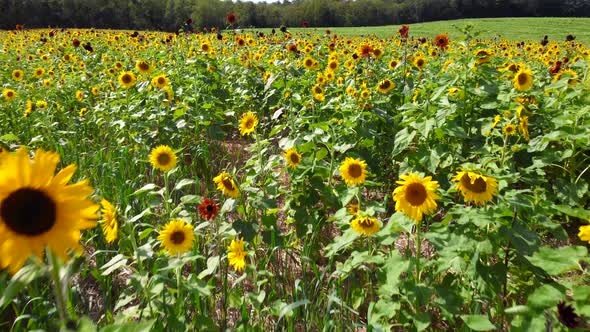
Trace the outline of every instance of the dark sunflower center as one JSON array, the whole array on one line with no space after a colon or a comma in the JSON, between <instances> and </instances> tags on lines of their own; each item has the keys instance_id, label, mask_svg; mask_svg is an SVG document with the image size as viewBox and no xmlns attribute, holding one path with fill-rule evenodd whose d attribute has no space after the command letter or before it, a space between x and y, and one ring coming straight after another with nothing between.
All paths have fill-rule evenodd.
<instances>
[{"instance_id":1,"label":"dark sunflower center","mask_svg":"<svg viewBox=\"0 0 590 332\"><path fill-rule=\"evenodd\" d=\"M291 162L295 164L299 163L299 158L297 154L293 153L292 153L290 157Z\"/></svg>"},{"instance_id":2,"label":"dark sunflower center","mask_svg":"<svg viewBox=\"0 0 590 332\"><path fill-rule=\"evenodd\" d=\"M28 236L36 236L47 232L53 227L56 221L57 213L57 208L55 202L44 192L36 189L28 188L22 188L13 192L4 199L0 206L0 215L2 219L11 230L18 234Z\"/></svg>"},{"instance_id":3,"label":"dark sunflower center","mask_svg":"<svg viewBox=\"0 0 590 332\"><path fill-rule=\"evenodd\" d=\"M424 63L424 60L423 59L419 59L417 62L417 65L420 67L422 67Z\"/></svg>"},{"instance_id":4,"label":"dark sunflower center","mask_svg":"<svg viewBox=\"0 0 590 332\"><path fill-rule=\"evenodd\" d=\"M528 75L524 73L520 73L522 74L519 74L517 79L519 84L521 85L525 85L527 83L528 79Z\"/></svg>"},{"instance_id":5,"label":"dark sunflower center","mask_svg":"<svg viewBox=\"0 0 590 332\"><path fill-rule=\"evenodd\" d=\"M163 77L159 77L161 78L158 78L158 83L162 85L165 83L165 79Z\"/></svg>"},{"instance_id":6,"label":"dark sunflower center","mask_svg":"<svg viewBox=\"0 0 590 332\"><path fill-rule=\"evenodd\" d=\"M209 213L212 213L214 211L214 207L210 204L209 203L206 207L206 211Z\"/></svg>"},{"instance_id":7,"label":"dark sunflower center","mask_svg":"<svg viewBox=\"0 0 590 332\"><path fill-rule=\"evenodd\" d=\"M179 245L183 243L185 239L185 235L183 231L175 231L170 235L170 239L174 244Z\"/></svg>"},{"instance_id":8,"label":"dark sunflower center","mask_svg":"<svg viewBox=\"0 0 590 332\"><path fill-rule=\"evenodd\" d=\"M146 63L145 62L141 62L139 65L140 70L145 71L149 70L149 65Z\"/></svg>"},{"instance_id":9,"label":"dark sunflower center","mask_svg":"<svg viewBox=\"0 0 590 332\"><path fill-rule=\"evenodd\" d=\"M387 80L382 82L380 87L382 88L380 89L388 89L390 87L391 83L391 82Z\"/></svg>"},{"instance_id":10,"label":"dark sunflower center","mask_svg":"<svg viewBox=\"0 0 590 332\"><path fill-rule=\"evenodd\" d=\"M131 81L132 80L130 75L127 74L122 76L122 82L126 84L129 84Z\"/></svg>"},{"instance_id":11,"label":"dark sunflower center","mask_svg":"<svg viewBox=\"0 0 590 332\"><path fill-rule=\"evenodd\" d=\"M405 196L408 202L413 206L419 206L423 204L426 200L427 198L427 194L426 189L423 184L419 183L413 183L408 186L408 187L406 191L406 195Z\"/></svg>"},{"instance_id":12,"label":"dark sunflower center","mask_svg":"<svg viewBox=\"0 0 590 332\"><path fill-rule=\"evenodd\" d=\"M162 165L168 165L171 159L169 155L165 153L161 153L163 154L159 154L157 158L159 164Z\"/></svg>"},{"instance_id":13,"label":"dark sunflower center","mask_svg":"<svg viewBox=\"0 0 590 332\"><path fill-rule=\"evenodd\" d=\"M254 126L254 122L253 119L249 118L248 118L245 123L245 127L246 129L250 129Z\"/></svg>"},{"instance_id":14,"label":"dark sunflower center","mask_svg":"<svg viewBox=\"0 0 590 332\"><path fill-rule=\"evenodd\" d=\"M360 165L358 164L350 164L348 168L348 172L351 177L357 178L361 176L362 174L362 169Z\"/></svg>"},{"instance_id":15,"label":"dark sunflower center","mask_svg":"<svg viewBox=\"0 0 590 332\"><path fill-rule=\"evenodd\" d=\"M230 190L234 190L234 187L232 182L230 178L228 177L224 177L222 181L223 184L226 189Z\"/></svg>"},{"instance_id":16,"label":"dark sunflower center","mask_svg":"<svg viewBox=\"0 0 590 332\"><path fill-rule=\"evenodd\" d=\"M307 60L305 63L306 66L310 67L312 64L311 60Z\"/></svg>"},{"instance_id":17,"label":"dark sunflower center","mask_svg":"<svg viewBox=\"0 0 590 332\"><path fill-rule=\"evenodd\" d=\"M368 218L364 218L359 221L360 226L364 228L369 228L373 226L374 222L372 219Z\"/></svg>"},{"instance_id":18,"label":"dark sunflower center","mask_svg":"<svg viewBox=\"0 0 590 332\"><path fill-rule=\"evenodd\" d=\"M12 91L8 91L7 94L8 97L11 98L13 97L14 93Z\"/></svg>"},{"instance_id":19,"label":"dark sunflower center","mask_svg":"<svg viewBox=\"0 0 590 332\"><path fill-rule=\"evenodd\" d=\"M203 44L201 48L202 48L203 51L207 51L209 48L210 47L206 44Z\"/></svg>"},{"instance_id":20,"label":"dark sunflower center","mask_svg":"<svg viewBox=\"0 0 590 332\"><path fill-rule=\"evenodd\" d=\"M20 72L16 72L15 75L15 77L18 77L16 78L20 77L21 73L20 75Z\"/></svg>"},{"instance_id":21,"label":"dark sunflower center","mask_svg":"<svg viewBox=\"0 0 590 332\"><path fill-rule=\"evenodd\" d=\"M480 178L477 178L471 186L472 187L471 190L476 193L481 193L486 192L487 186L487 185L484 179Z\"/></svg>"}]
</instances>

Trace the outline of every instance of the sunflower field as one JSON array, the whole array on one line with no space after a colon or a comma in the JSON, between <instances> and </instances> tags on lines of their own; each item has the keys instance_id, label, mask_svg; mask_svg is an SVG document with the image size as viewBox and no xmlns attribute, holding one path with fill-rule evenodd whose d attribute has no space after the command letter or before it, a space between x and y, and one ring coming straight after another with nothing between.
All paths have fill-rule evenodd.
<instances>
[{"instance_id":1,"label":"sunflower field","mask_svg":"<svg viewBox=\"0 0 590 332\"><path fill-rule=\"evenodd\" d=\"M305 30L291 34L285 27L269 33L236 30L228 29L222 32L179 33L60 29L0 31L0 83L0 331L147 331L424 331L529 331L586 329L590 328L590 46L575 41L478 39L477 31L467 25L456 40L441 32L435 39L412 35L411 26L392 31L389 38L339 36L329 31Z\"/></svg>"}]
</instances>

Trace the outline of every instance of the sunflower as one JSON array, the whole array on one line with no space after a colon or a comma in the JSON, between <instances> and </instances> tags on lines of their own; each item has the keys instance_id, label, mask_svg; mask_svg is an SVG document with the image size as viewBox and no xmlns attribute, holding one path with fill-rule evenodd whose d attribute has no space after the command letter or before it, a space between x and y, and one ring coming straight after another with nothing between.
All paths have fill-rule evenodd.
<instances>
[{"instance_id":1,"label":"sunflower","mask_svg":"<svg viewBox=\"0 0 590 332\"><path fill-rule=\"evenodd\" d=\"M258 119L256 115L252 112L248 112L244 114L241 116L239 126L240 133L242 136L247 135L248 135L254 132L258 123Z\"/></svg>"},{"instance_id":2,"label":"sunflower","mask_svg":"<svg viewBox=\"0 0 590 332\"><path fill-rule=\"evenodd\" d=\"M226 15L226 21L231 25L235 24L237 21L237 15L233 13L230 13Z\"/></svg>"},{"instance_id":3,"label":"sunflower","mask_svg":"<svg viewBox=\"0 0 590 332\"><path fill-rule=\"evenodd\" d=\"M479 205L481 205L492 200L497 193L498 184L495 178L468 171L459 171L453 179L453 181L457 183L457 188L462 194L466 202L472 201Z\"/></svg>"},{"instance_id":4,"label":"sunflower","mask_svg":"<svg viewBox=\"0 0 590 332\"><path fill-rule=\"evenodd\" d=\"M494 118L494 120L492 124L491 129L494 129L498 124L501 120L503 118L499 115L496 115Z\"/></svg>"},{"instance_id":5,"label":"sunflower","mask_svg":"<svg viewBox=\"0 0 590 332\"><path fill-rule=\"evenodd\" d=\"M67 262L69 249L82 250L79 243L81 230L94 227L99 207L87 198L93 191L86 180L71 185L67 184L76 170L76 165L69 165L54 176L54 172L60 158L58 153L37 150L32 161L25 147L14 153L4 155L0 167L0 258L1 256L0 269L7 268L14 274L21 268L29 256L43 257L43 249L47 247Z\"/></svg>"},{"instance_id":6,"label":"sunflower","mask_svg":"<svg viewBox=\"0 0 590 332\"><path fill-rule=\"evenodd\" d=\"M400 185L393 191L393 199L396 203L395 209L402 212L410 217L416 222L420 222L425 214L430 214L436 210L437 206L436 200L441 197L434 192L439 188L438 181L432 181L431 175L423 178L416 174L410 173L400 176L401 180L396 182Z\"/></svg>"},{"instance_id":7,"label":"sunflower","mask_svg":"<svg viewBox=\"0 0 590 332\"><path fill-rule=\"evenodd\" d=\"M567 77L568 86L572 87L576 85L578 82L577 78L578 76L576 72L570 69L567 69L562 71L555 75L552 81L556 82L560 80L565 77Z\"/></svg>"},{"instance_id":8,"label":"sunflower","mask_svg":"<svg viewBox=\"0 0 590 332\"><path fill-rule=\"evenodd\" d=\"M162 228L157 239L161 242L161 246L171 255L179 255L191 250L193 246L194 236L193 226L182 220L172 220Z\"/></svg>"},{"instance_id":9,"label":"sunflower","mask_svg":"<svg viewBox=\"0 0 590 332\"><path fill-rule=\"evenodd\" d=\"M311 69L316 66L316 62L313 58L309 57L308 57L303 60L303 66L307 69Z\"/></svg>"},{"instance_id":10,"label":"sunflower","mask_svg":"<svg viewBox=\"0 0 590 332\"><path fill-rule=\"evenodd\" d=\"M176 167L177 157L172 148L166 145L161 145L151 150L149 157L150 162L154 168L167 172Z\"/></svg>"},{"instance_id":11,"label":"sunflower","mask_svg":"<svg viewBox=\"0 0 590 332\"><path fill-rule=\"evenodd\" d=\"M118 80L121 85L126 88L130 88L134 86L136 81L136 79L135 75L131 72L126 71L128 72L124 72L119 75Z\"/></svg>"},{"instance_id":12,"label":"sunflower","mask_svg":"<svg viewBox=\"0 0 590 332\"><path fill-rule=\"evenodd\" d=\"M139 73L146 74L150 72L152 68L151 67L149 63L146 61L140 60L136 62L135 67Z\"/></svg>"},{"instance_id":13,"label":"sunflower","mask_svg":"<svg viewBox=\"0 0 590 332\"><path fill-rule=\"evenodd\" d=\"M386 79L379 82L376 88L377 91L382 94L386 94L390 92L394 87L394 83L390 80L388 79Z\"/></svg>"},{"instance_id":14,"label":"sunflower","mask_svg":"<svg viewBox=\"0 0 590 332\"><path fill-rule=\"evenodd\" d=\"M287 162L289 167L294 168L298 167L297 166L301 161L301 155L293 148L291 148L286 151L285 150L284 156Z\"/></svg>"},{"instance_id":15,"label":"sunflower","mask_svg":"<svg viewBox=\"0 0 590 332\"><path fill-rule=\"evenodd\" d=\"M228 256L229 264L233 267L236 272L240 272L244 271L246 264L246 252L244 246L244 240L238 238L231 241L230 245L228 248Z\"/></svg>"},{"instance_id":16,"label":"sunflower","mask_svg":"<svg viewBox=\"0 0 590 332\"><path fill-rule=\"evenodd\" d=\"M528 141L530 137L529 135L528 124L528 116L520 116L518 117L519 129L522 134L524 138L524 139Z\"/></svg>"},{"instance_id":17,"label":"sunflower","mask_svg":"<svg viewBox=\"0 0 590 332\"><path fill-rule=\"evenodd\" d=\"M514 124L510 123L505 126L504 125L503 131L504 135L509 136L514 135L516 132L516 127Z\"/></svg>"},{"instance_id":18,"label":"sunflower","mask_svg":"<svg viewBox=\"0 0 590 332\"><path fill-rule=\"evenodd\" d=\"M36 68L34 72L34 76L37 78L41 78L45 73L45 70L42 68Z\"/></svg>"},{"instance_id":19,"label":"sunflower","mask_svg":"<svg viewBox=\"0 0 590 332\"><path fill-rule=\"evenodd\" d=\"M358 204L350 204L347 208L348 213L350 213L352 215L357 215L360 209Z\"/></svg>"},{"instance_id":20,"label":"sunflower","mask_svg":"<svg viewBox=\"0 0 590 332\"><path fill-rule=\"evenodd\" d=\"M438 48L443 49L447 47L449 43L449 39L447 35L445 34L438 34L438 35L434 37L434 43Z\"/></svg>"},{"instance_id":21,"label":"sunflower","mask_svg":"<svg viewBox=\"0 0 590 332\"><path fill-rule=\"evenodd\" d=\"M79 90L77 92L76 90L75 96L78 101L83 101L83 100L85 96L84 92Z\"/></svg>"},{"instance_id":22,"label":"sunflower","mask_svg":"<svg viewBox=\"0 0 590 332\"><path fill-rule=\"evenodd\" d=\"M41 109L43 110L47 108L48 105L46 101L42 100L37 100L35 104L36 108Z\"/></svg>"},{"instance_id":23,"label":"sunflower","mask_svg":"<svg viewBox=\"0 0 590 332\"><path fill-rule=\"evenodd\" d=\"M418 68L421 71L424 67L426 63L426 58L424 57L425 56L419 55L415 57L413 62L414 66Z\"/></svg>"},{"instance_id":24,"label":"sunflower","mask_svg":"<svg viewBox=\"0 0 590 332\"><path fill-rule=\"evenodd\" d=\"M533 85L533 75L531 70L523 67L516 73L513 80L513 84L515 88L519 91L526 91L530 90Z\"/></svg>"},{"instance_id":25,"label":"sunflower","mask_svg":"<svg viewBox=\"0 0 590 332\"><path fill-rule=\"evenodd\" d=\"M396 69L396 66L397 68L399 62L397 61L399 60L394 59L390 61L388 65L388 68L392 70Z\"/></svg>"},{"instance_id":26,"label":"sunflower","mask_svg":"<svg viewBox=\"0 0 590 332\"><path fill-rule=\"evenodd\" d=\"M157 75L159 76L154 77L151 82L152 86L156 87L157 88L163 88L169 85L168 78L164 75Z\"/></svg>"},{"instance_id":27,"label":"sunflower","mask_svg":"<svg viewBox=\"0 0 590 332\"><path fill-rule=\"evenodd\" d=\"M17 81L23 80L22 79L24 75L23 71L17 69L12 72L12 78Z\"/></svg>"},{"instance_id":28,"label":"sunflower","mask_svg":"<svg viewBox=\"0 0 590 332\"><path fill-rule=\"evenodd\" d=\"M201 204L198 207L201 217L202 217L207 220L213 220L217 216L219 209L219 207L215 201L208 198L205 198Z\"/></svg>"},{"instance_id":29,"label":"sunflower","mask_svg":"<svg viewBox=\"0 0 590 332\"><path fill-rule=\"evenodd\" d=\"M7 101L11 101L15 99L17 95L15 91L12 89L4 89L3 92L3 96Z\"/></svg>"},{"instance_id":30,"label":"sunflower","mask_svg":"<svg viewBox=\"0 0 590 332\"><path fill-rule=\"evenodd\" d=\"M359 216L351 221L351 228L357 232L363 235L370 236L380 230L381 226L380 222L376 218L364 216Z\"/></svg>"},{"instance_id":31,"label":"sunflower","mask_svg":"<svg viewBox=\"0 0 590 332\"><path fill-rule=\"evenodd\" d=\"M116 210L114 206L104 198L101 202L102 207L101 211L102 219L101 224L103 233L107 242L108 243L112 243L117 239L118 235L118 227Z\"/></svg>"},{"instance_id":32,"label":"sunflower","mask_svg":"<svg viewBox=\"0 0 590 332\"><path fill-rule=\"evenodd\" d=\"M365 161L348 157L344 161L339 168L341 175L348 186L360 185L364 183L366 179L367 171L366 169L367 165Z\"/></svg>"},{"instance_id":33,"label":"sunflower","mask_svg":"<svg viewBox=\"0 0 590 332\"><path fill-rule=\"evenodd\" d=\"M580 240L590 243L590 225L586 225L584 226L580 226L579 229L578 238L579 236Z\"/></svg>"},{"instance_id":34,"label":"sunflower","mask_svg":"<svg viewBox=\"0 0 590 332\"><path fill-rule=\"evenodd\" d=\"M24 116L27 117L33 112L35 108L35 104L30 100L27 100L26 105L26 107L24 111Z\"/></svg>"},{"instance_id":35,"label":"sunflower","mask_svg":"<svg viewBox=\"0 0 590 332\"><path fill-rule=\"evenodd\" d=\"M212 180L217 184L217 188L221 191L226 195L230 197L235 198L239 197L240 193L238 188L236 184L228 172L222 172Z\"/></svg>"}]
</instances>

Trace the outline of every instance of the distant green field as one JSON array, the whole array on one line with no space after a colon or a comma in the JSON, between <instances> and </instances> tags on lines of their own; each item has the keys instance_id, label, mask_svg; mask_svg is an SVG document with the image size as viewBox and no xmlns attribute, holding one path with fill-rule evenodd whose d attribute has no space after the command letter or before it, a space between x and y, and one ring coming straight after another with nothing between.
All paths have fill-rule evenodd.
<instances>
[{"instance_id":1,"label":"distant green field","mask_svg":"<svg viewBox=\"0 0 590 332\"><path fill-rule=\"evenodd\" d=\"M418 37L432 37L439 33L449 32L450 38L455 39L462 38L462 33L453 26L462 27L470 24L474 26L474 30L481 32L480 38L490 38L499 37L511 40L532 40L536 41L542 39L544 35L548 35L550 40L563 41L568 34L576 35L576 40L590 45L590 18L501 18L467 19L410 24L410 35ZM367 36L373 34L383 38L388 37L396 33L400 25L395 26L361 27L329 28L334 34L352 36ZM325 28L308 28L307 30L315 30L324 32ZM292 31L302 31L302 28L288 28ZM271 29L262 29L266 31Z\"/></svg>"}]
</instances>

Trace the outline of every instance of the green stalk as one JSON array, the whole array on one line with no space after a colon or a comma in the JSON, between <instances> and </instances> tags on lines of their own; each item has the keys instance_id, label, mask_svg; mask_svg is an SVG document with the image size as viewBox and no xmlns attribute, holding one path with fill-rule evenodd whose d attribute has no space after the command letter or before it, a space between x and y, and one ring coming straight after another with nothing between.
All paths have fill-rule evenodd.
<instances>
[{"instance_id":1,"label":"green stalk","mask_svg":"<svg viewBox=\"0 0 590 332\"><path fill-rule=\"evenodd\" d=\"M66 301L65 299L66 297L64 293L65 288L62 284L62 281L60 277L60 266L57 258L53 252L49 249L46 250L51 268L51 273L54 283L54 288L56 299L56 305L60 318L60 326L62 327L66 326L67 320Z\"/></svg>"},{"instance_id":2,"label":"green stalk","mask_svg":"<svg viewBox=\"0 0 590 332\"><path fill-rule=\"evenodd\" d=\"M417 223L416 226L415 242L416 250L416 279L419 284L420 280L421 274L420 267L421 247L421 242L420 233L421 227L420 223Z\"/></svg>"}]
</instances>

